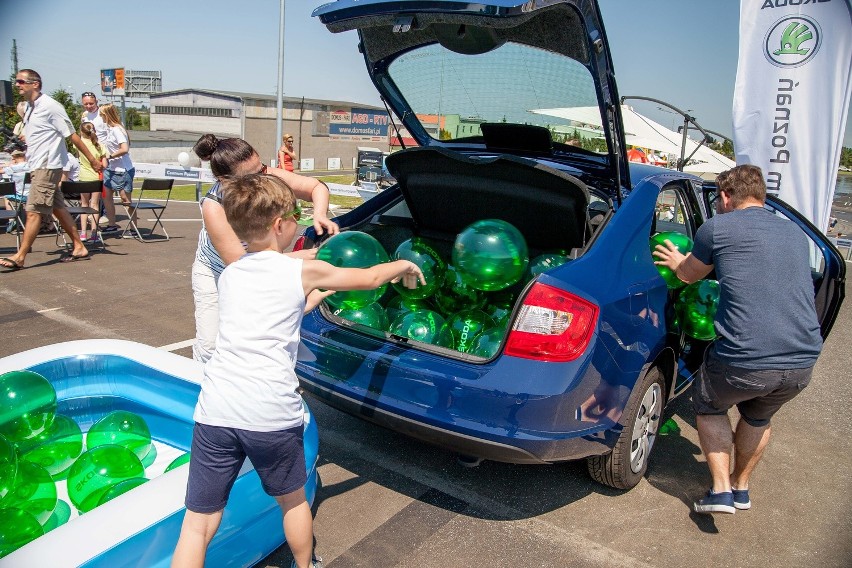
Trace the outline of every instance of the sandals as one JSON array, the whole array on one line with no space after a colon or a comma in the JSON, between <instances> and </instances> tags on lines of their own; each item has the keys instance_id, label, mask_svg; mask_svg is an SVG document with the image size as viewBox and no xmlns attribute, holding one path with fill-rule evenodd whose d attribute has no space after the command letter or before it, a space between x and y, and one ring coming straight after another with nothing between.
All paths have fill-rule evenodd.
<instances>
[{"instance_id":1,"label":"sandals","mask_svg":"<svg viewBox=\"0 0 852 568\"><path fill-rule=\"evenodd\" d=\"M91 254L81 255L67 254L60 257L59 261L62 263L66 263L78 261L91 260Z\"/></svg>"},{"instance_id":2,"label":"sandals","mask_svg":"<svg viewBox=\"0 0 852 568\"><path fill-rule=\"evenodd\" d=\"M2 257L0 260L0 268L4 272L14 272L20 270L24 268L24 266L7 257Z\"/></svg>"}]
</instances>

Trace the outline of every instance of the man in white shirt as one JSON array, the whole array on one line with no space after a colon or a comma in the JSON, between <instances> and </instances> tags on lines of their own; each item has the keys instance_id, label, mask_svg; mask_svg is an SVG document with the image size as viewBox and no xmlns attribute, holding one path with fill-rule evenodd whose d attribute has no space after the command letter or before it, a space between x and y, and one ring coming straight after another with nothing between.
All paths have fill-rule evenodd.
<instances>
[{"instance_id":1,"label":"man in white shirt","mask_svg":"<svg viewBox=\"0 0 852 568\"><path fill-rule=\"evenodd\" d=\"M16 84L22 97L27 103L27 110L24 119L24 131L27 142L27 158L31 171L31 184L26 207L27 216L26 225L20 247L16 254L0 259L0 267L8 272L22 269L27 253L36 239L43 216L54 214L63 229L71 238L73 246L72 251L61 258L62 263L89 259L89 252L81 240L72 218L65 207L65 201L59 189L64 167L69 161L64 139L69 138L97 172L102 170L102 165L92 154L76 133L64 107L52 98L42 93L42 80L38 73L30 69L22 69L16 75Z\"/></svg>"}]
</instances>

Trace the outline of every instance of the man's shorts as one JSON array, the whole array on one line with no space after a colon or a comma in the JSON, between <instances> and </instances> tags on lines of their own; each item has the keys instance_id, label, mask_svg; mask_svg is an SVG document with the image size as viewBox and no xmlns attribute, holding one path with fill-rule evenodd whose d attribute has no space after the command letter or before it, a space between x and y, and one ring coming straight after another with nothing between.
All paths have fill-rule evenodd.
<instances>
[{"instance_id":1,"label":"man's shorts","mask_svg":"<svg viewBox=\"0 0 852 568\"><path fill-rule=\"evenodd\" d=\"M125 192L129 193L133 191L133 179L135 175L135 168L132 168L123 172L119 172L114 170L104 170L104 176L103 178L105 187L114 191L124 190Z\"/></svg>"},{"instance_id":2,"label":"man's shorts","mask_svg":"<svg viewBox=\"0 0 852 568\"><path fill-rule=\"evenodd\" d=\"M725 415L732 406L736 405L741 416L750 426L761 427L769 424L771 418L783 404L797 396L808 384L812 375L813 367L789 369L746 369L725 364L716 358L711 345L707 350L704 361L692 388L693 407L697 415Z\"/></svg>"},{"instance_id":3,"label":"man's shorts","mask_svg":"<svg viewBox=\"0 0 852 568\"><path fill-rule=\"evenodd\" d=\"M35 212L45 216L50 216L54 209L65 209L66 207L64 198L59 188L59 184L63 173L61 168L56 169L36 169L31 172L31 183L26 205L25 210L29 212Z\"/></svg>"},{"instance_id":4,"label":"man's shorts","mask_svg":"<svg viewBox=\"0 0 852 568\"><path fill-rule=\"evenodd\" d=\"M246 457L250 459L261 480L264 491L271 496L276 497L291 493L303 487L307 480L303 440L303 426L275 432L256 432L232 428L212 426L196 423L194 427L190 458L190 467L185 504L188 510L199 513L211 513L222 510L227 503L230 492Z\"/></svg>"}]
</instances>

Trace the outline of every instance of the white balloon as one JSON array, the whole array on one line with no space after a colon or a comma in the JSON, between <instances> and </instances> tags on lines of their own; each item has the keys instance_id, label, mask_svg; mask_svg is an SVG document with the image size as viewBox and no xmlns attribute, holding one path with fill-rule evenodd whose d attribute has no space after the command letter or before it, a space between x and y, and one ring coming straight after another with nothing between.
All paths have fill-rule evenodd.
<instances>
[{"instance_id":1,"label":"white balloon","mask_svg":"<svg viewBox=\"0 0 852 568\"><path fill-rule=\"evenodd\" d=\"M190 162L190 157L188 153L186 152L180 152L178 156L178 161L181 166L185 167L189 166Z\"/></svg>"}]
</instances>

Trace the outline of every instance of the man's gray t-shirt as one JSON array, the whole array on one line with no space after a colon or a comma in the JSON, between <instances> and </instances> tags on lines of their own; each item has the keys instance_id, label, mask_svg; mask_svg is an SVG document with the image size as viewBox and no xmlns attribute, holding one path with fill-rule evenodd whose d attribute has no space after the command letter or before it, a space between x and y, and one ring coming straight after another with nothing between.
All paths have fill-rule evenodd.
<instances>
[{"instance_id":1,"label":"man's gray t-shirt","mask_svg":"<svg viewBox=\"0 0 852 568\"><path fill-rule=\"evenodd\" d=\"M753 369L805 368L814 365L822 347L822 340L815 308L814 289L809 260L809 247L806 236L797 225L760 207L748 207L712 217L696 233L692 255L704 264L713 265L720 284L720 298L715 323L718 338L715 344L716 356L723 362L734 366Z\"/></svg>"}]
</instances>

